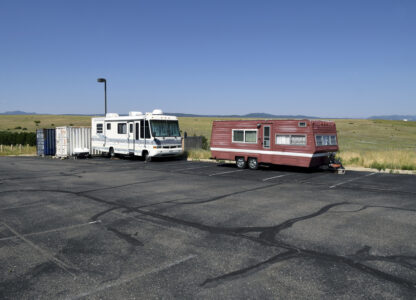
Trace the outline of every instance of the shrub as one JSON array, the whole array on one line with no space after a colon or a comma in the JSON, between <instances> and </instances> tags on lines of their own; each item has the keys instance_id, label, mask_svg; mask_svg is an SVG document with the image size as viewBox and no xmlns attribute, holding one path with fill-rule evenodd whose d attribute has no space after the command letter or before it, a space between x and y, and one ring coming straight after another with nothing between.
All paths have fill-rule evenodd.
<instances>
[{"instance_id":1,"label":"shrub","mask_svg":"<svg viewBox=\"0 0 416 300\"><path fill-rule=\"evenodd\" d=\"M209 149L208 140L205 136L201 136L202 138L202 149L207 150Z\"/></svg>"}]
</instances>

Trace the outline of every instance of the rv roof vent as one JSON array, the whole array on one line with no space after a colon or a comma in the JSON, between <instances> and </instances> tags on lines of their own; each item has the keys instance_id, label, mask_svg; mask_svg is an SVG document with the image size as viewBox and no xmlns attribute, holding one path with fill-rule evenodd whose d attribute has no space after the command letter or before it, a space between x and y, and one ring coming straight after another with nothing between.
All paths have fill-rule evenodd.
<instances>
[{"instance_id":1,"label":"rv roof vent","mask_svg":"<svg viewBox=\"0 0 416 300\"><path fill-rule=\"evenodd\" d=\"M118 117L120 116L116 113L107 113L106 116L108 118Z\"/></svg>"},{"instance_id":2,"label":"rv roof vent","mask_svg":"<svg viewBox=\"0 0 416 300\"><path fill-rule=\"evenodd\" d=\"M162 115L163 113L163 111L159 109L154 109L152 113L153 114L158 115Z\"/></svg>"},{"instance_id":3,"label":"rv roof vent","mask_svg":"<svg viewBox=\"0 0 416 300\"><path fill-rule=\"evenodd\" d=\"M138 111L130 111L129 114L129 116L138 116L143 115L143 113Z\"/></svg>"}]
</instances>

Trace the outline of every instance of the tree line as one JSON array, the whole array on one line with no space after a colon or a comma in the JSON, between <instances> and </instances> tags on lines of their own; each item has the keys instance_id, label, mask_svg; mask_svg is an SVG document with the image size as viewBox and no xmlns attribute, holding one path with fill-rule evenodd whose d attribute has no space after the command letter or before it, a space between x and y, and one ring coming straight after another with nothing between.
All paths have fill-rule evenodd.
<instances>
[{"instance_id":1,"label":"tree line","mask_svg":"<svg viewBox=\"0 0 416 300\"><path fill-rule=\"evenodd\" d=\"M35 146L36 144L36 133L32 132L12 132L0 131L0 144L7 145L26 145Z\"/></svg>"}]
</instances>

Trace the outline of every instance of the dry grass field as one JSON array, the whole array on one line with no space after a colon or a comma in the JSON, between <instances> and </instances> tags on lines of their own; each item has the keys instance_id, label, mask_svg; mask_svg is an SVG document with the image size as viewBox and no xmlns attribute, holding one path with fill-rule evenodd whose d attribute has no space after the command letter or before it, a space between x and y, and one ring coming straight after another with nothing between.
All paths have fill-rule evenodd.
<instances>
[{"instance_id":1,"label":"dry grass field","mask_svg":"<svg viewBox=\"0 0 416 300\"><path fill-rule=\"evenodd\" d=\"M350 166L358 166L371 167L379 169L401 169L416 170L416 122L391 121L381 120L349 119L335 119L337 126L340 149L339 156L345 165ZM23 127L28 131L33 131L37 128L43 128L67 125L80 126L90 126L91 117L87 116L36 115L6 115L0 117L0 131L22 131ZM199 117L183 117L179 119L182 134L187 131L188 136L199 135L204 135L209 141L211 136L212 121L221 118ZM211 155L209 151L192 151L188 154L194 158L207 158ZM35 121L40 121L37 126ZM0 155L5 155L5 153L0 153Z\"/></svg>"}]
</instances>

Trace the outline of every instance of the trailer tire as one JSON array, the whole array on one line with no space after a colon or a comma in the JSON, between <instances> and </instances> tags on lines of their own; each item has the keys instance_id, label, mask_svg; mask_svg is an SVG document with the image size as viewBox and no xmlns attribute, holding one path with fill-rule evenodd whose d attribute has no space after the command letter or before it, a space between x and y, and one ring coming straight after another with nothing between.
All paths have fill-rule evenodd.
<instances>
[{"instance_id":1,"label":"trailer tire","mask_svg":"<svg viewBox=\"0 0 416 300\"><path fill-rule=\"evenodd\" d=\"M245 159L244 161L244 157L237 157L236 160L236 164L237 168L242 169L246 168L247 165Z\"/></svg>"},{"instance_id":2,"label":"trailer tire","mask_svg":"<svg viewBox=\"0 0 416 300\"><path fill-rule=\"evenodd\" d=\"M248 165L249 169L254 170L258 169L258 162L256 158L248 158Z\"/></svg>"}]
</instances>

